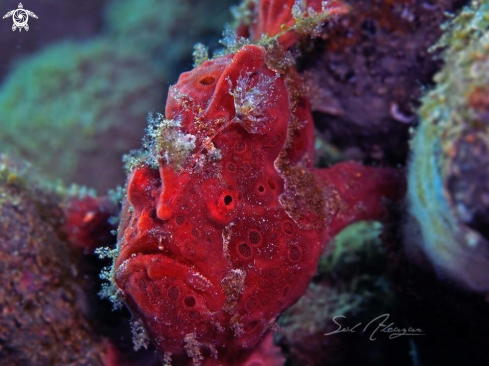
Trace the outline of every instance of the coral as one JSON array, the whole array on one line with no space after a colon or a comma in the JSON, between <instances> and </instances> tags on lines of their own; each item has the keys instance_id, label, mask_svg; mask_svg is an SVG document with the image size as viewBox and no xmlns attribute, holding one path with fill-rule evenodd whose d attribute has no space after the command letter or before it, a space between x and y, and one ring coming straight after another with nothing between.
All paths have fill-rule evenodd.
<instances>
[{"instance_id":1,"label":"coral","mask_svg":"<svg viewBox=\"0 0 489 366\"><path fill-rule=\"evenodd\" d=\"M215 357L237 365L273 326L278 315L302 295L314 273L325 244L346 226L357 220L382 218L385 213L382 197L397 199L403 196L402 173L391 169L368 168L356 163L342 163L327 169L314 169L314 130L308 101L301 91L302 81L292 65L285 70L270 68L278 62L260 46L246 45L236 52L206 61L193 70L182 74L176 84L170 88L165 115L152 119L145 150L129 161L130 172L119 232L118 255L114 265L113 278L124 301L143 325L159 351L178 358L187 353L195 364L210 362Z\"/></svg>"},{"instance_id":2,"label":"coral","mask_svg":"<svg viewBox=\"0 0 489 366\"><path fill-rule=\"evenodd\" d=\"M374 262L385 254L380 237L382 230L382 226L379 222L373 221L360 221L348 226L337 235L336 235L331 243L332 249L329 253L322 255L319 263L318 270L318 275L332 275L337 274L341 277L352 276L353 269L360 263L368 264L370 267ZM357 269L359 275L369 273L372 268ZM383 270L377 269L379 275Z\"/></svg>"},{"instance_id":3,"label":"coral","mask_svg":"<svg viewBox=\"0 0 489 366\"><path fill-rule=\"evenodd\" d=\"M0 142L4 151L10 151L32 162L39 169L52 176L62 178L67 182L89 184L98 189L107 189L123 181L123 171L120 156L129 149L137 147L141 137L139 121L143 122L147 111L158 105L163 96L158 85L159 80L154 71L141 56L129 50L116 47L109 39L103 39L87 42L68 42L52 46L29 59L20 62L0 88L0 127L2 131Z\"/></svg>"},{"instance_id":4,"label":"coral","mask_svg":"<svg viewBox=\"0 0 489 366\"><path fill-rule=\"evenodd\" d=\"M421 123L412 141L412 155L409 167L409 217L405 230L405 243L413 258L421 263L426 257L440 277L456 281L460 285L477 292L486 292L489 288L489 275L487 271L489 254L488 230L489 196L488 123L489 101L487 97L489 89L489 21L487 17L489 6L486 2L473 2L472 6L465 9L445 27L447 32L437 46L445 48L443 55L445 66L436 77L437 86L425 96L419 112Z\"/></svg>"},{"instance_id":5,"label":"coral","mask_svg":"<svg viewBox=\"0 0 489 366\"><path fill-rule=\"evenodd\" d=\"M58 190L34 183L38 179L25 164L16 163L4 156L0 156L0 277L2 284L0 288L0 308L2 312L0 319L0 365L104 365L102 357L106 349L87 318L88 302L84 292L84 276L80 275L75 252L63 239L59 229L63 221L63 214L60 204L60 195Z\"/></svg>"},{"instance_id":6,"label":"coral","mask_svg":"<svg viewBox=\"0 0 489 366\"><path fill-rule=\"evenodd\" d=\"M167 79L173 81L182 69L182 65L188 64L191 51L195 41L216 44L223 25L228 20L229 14L228 8L235 1L229 0L202 0L198 1L186 0L179 1L137 0L113 0L108 2L105 12L105 33L118 44L136 50L146 59L154 63L159 73ZM208 13L212 8L212 19L201 15Z\"/></svg>"},{"instance_id":7,"label":"coral","mask_svg":"<svg viewBox=\"0 0 489 366\"><path fill-rule=\"evenodd\" d=\"M438 54L426 51L439 39L442 33L440 26L447 18L447 13L454 12L464 0L447 0L435 1L349 0L350 11L327 23L322 29L319 37L303 45L301 70L311 81L310 94L316 126L327 141L342 150L353 148L360 150L364 162L394 165L406 163L409 149L409 129L417 124L418 120L416 112L424 89L433 84L433 76L441 66Z\"/></svg>"}]
</instances>

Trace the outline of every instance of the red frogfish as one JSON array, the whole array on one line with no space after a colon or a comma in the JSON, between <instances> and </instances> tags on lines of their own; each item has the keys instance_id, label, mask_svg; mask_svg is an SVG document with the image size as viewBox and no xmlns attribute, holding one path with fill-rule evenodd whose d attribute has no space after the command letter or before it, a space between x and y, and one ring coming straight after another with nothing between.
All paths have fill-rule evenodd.
<instances>
[{"instance_id":1,"label":"red frogfish","mask_svg":"<svg viewBox=\"0 0 489 366\"><path fill-rule=\"evenodd\" d=\"M327 169L314 168L314 128L308 100L301 89L299 76L292 66L285 71L273 68L264 47L247 44L235 53L212 59L181 75L176 85L170 88L165 119L161 114L153 120L146 152L133 167L129 176L119 232L118 254L114 266L114 280L121 298L143 326L158 351L179 360L189 356L195 364L240 364L274 326L276 318L303 294L315 272L319 257L331 239L346 226L358 220L379 219L385 214L384 199L399 199L403 193L401 174L393 169L371 168L351 162L337 164Z\"/></svg>"}]
</instances>

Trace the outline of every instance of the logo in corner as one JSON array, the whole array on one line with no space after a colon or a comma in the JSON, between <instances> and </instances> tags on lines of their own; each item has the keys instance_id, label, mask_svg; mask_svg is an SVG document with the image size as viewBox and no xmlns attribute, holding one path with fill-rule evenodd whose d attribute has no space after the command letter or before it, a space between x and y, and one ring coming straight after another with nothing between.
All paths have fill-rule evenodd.
<instances>
[{"instance_id":1,"label":"logo in corner","mask_svg":"<svg viewBox=\"0 0 489 366\"><path fill-rule=\"evenodd\" d=\"M28 22L29 16L30 16L37 19L38 17L32 12L24 9L22 3L19 3L18 8L9 12L3 16L3 19L12 16L13 22L12 30L14 31L19 28L19 32L24 28L27 32L29 29Z\"/></svg>"}]
</instances>

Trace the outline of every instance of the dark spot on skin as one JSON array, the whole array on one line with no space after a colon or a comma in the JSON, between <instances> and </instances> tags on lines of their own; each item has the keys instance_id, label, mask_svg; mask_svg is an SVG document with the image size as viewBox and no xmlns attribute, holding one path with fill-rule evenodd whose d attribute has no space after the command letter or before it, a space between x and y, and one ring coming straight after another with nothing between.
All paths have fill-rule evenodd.
<instances>
[{"instance_id":1,"label":"dark spot on skin","mask_svg":"<svg viewBox=\"0 0 489 366\"><path fill-rule=\"evenodd\" d=\"M185 296L184 302L187 307L191 307L195 306L196 302L194 297L192 296L187 296L186 298Z\"/></svg>"},{"instance_id":2,"label":"dark spot on skin","mask_svg":"<svg viewBox=\"0 0 489 366\"><path fill-rule=\"evenodd\" d=\"M296 246L292 246L289 250L289 257L291 261L297 261L301 258L302 254L300 249Z\"/></svg>"},{"instance_id":3,"label":"dark spot on skin","mask_svg":"<svg viewBox=\"0 0 489 366\"><path fill-rule=\"evenodd\" d=\"M260 243L262 239L261 235L258 231L254 230L251 230L249 233L248 237L251 244L256 245Z\"/></svg>"},{"instance_id":4,"label":"dark spot on skin","mask_svg":"<svg viewBox=\"0 0 489 366\"><path fill-rule=\"evenodd\" d=\"M244 243L238 246L238 250L243 257L247 258L251 256L252 252L251 248L246 244Z\"/></svg>"},{"instance_id":5,"label":"dark spot on skin","mask_svg":"<svg viewBox=\"0 0 489 366\"><path fill-rule=\"evenodd\" d=\"M180 292L177 287L173 286L171 287L170 287L167 293L169 299L173 301L174 301L178 300L179 296L179 292Z\"/></svg>"},{"instance_id":6,"label":"dark spot on skin","mask_svg":"<svg viewBox=\"0 0 489 366\"><path fill-rule=\"evenodd\" d=\"M182 225L185 221L185 217L183 215L179 215L176 217L176 221L177 225Z\"/></svg>"},{"instance_id":7,"label":"dark spot on skin","mask_svg":"<svg viewBox=\"0 0 489 366\"><path fill-rule=\"evenodd\" d=\"M225 205L230 205L232 202L232 197L230 195L226 195L224 198L224 201Z\"/></svg>"}]
</instances>

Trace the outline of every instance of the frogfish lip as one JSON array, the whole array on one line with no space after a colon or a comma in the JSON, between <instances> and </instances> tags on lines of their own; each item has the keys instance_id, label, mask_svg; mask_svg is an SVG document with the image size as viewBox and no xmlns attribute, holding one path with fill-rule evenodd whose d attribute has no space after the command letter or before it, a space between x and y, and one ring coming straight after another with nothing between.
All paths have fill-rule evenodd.
<instances>
[{"instance_id":1,"label":"frogfish lip","mask_svg":"<svg viewBox=\"0 0 489 366\"><path fill-rule=\"evenodd\" d=\"M191 291L200 295L206 300L206 304L209 310L213 312L217 311L223 306L217 299L221 298L220 293L222 290L203 275L199 271L195 266L171 252L163 250L157 250L140 245L134 244L127 244L121 250L115 264L115 280L119 288L124 291L127 283L132 275L138 273L142 272L146 273L150 283L153 282L154 287L159 285L155 281L170 279L177 280L187 287Z\"/></svg>"}]
</instances>

